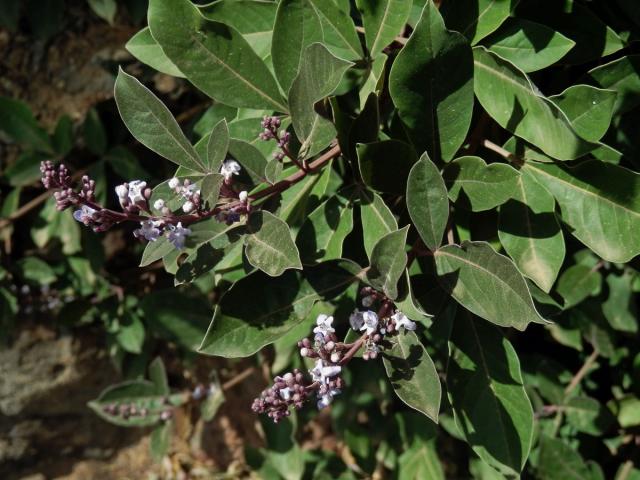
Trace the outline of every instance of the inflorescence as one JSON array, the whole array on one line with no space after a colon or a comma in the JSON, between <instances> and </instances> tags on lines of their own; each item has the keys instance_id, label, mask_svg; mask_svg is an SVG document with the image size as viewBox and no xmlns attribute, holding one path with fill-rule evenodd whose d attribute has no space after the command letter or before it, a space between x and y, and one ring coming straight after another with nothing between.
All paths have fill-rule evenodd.
<instances>
[{"instance_id":1,"label":"inflorescence","mask_svg":"<svg viewBox=\"0 0 640 480\"><path fill-rule=\"evenodd\" d=\"M279 117L273 116L264 116L261 125L263 129L258 138L264 141L276 140L279 151L274 152L272 157L281 162L286 157L288 157L295 161L295 158L290 154L289 147L290 137L291 139L290 133L285 130L278 131L281 125L281 121Z\"/></svg>"},{"instance_id":2,"label":"inflorescence","mask_svg":"<svg viewBox=\"0 0 640 480\"><path fill-rule=\"evenodd\" d=\"M230 224L240 221L242 215L248 214L250 210L250 200L247 191L236 192L232 187L234 176L239 174L241 167L235 160L226 160L221 167L220 172L224 179L216 205L208 205L204 202L198 185L187 178L183 179L173 178L167 182L173 194L172 198L156 198L151 206L152 189L143 180L132 180L114 188L122 212L109 209L97 203L95 196L95 182L86 175L82 177L79 189L75 188L66 166L62 164L56 168L52 162L46 161L41 163L42 181L45 188L55 190L54 196L58 211L74 207L73 218L97 232L105 231L119 223L127 221L139 222L139 227L133 231L134 237L153 243L163 236L178 249L183 249L187 238L192 233L188 225L213 215L218 221ZM176 206L173 210L170 204Z\"/></svg>"},{"instance_id":3,"label":"inflorescence","mask_svg":"<svg viewBox=\"0 0 640 480\"><path fill-rule=\"evenodd\" d=\"M384 345L383 340L387 337L394 335L401 329L416 330L416 324L394 307L392 302L383 295L370 287L365 287L361 290L363 310L356 310L350 315L349 322L352 329L359 332L363 332L359 339L352 343L346 343L338 341L333 325L334 317L322 314L317 317L312 339L304 338L298 342L301 356L314 360L314 366L306 376L298 369L274 378L273 385L262 392L260 396L253 401L252 410L257 413L265 413L276 423L291 413L290 406L298 410L315 394L318 410L327 407L346 385L342 376L342 368L363 348L362 358L367 361L377 358ZM377 311L369 310L375 304L380 304Z\"/></svg>"}]
</instances>

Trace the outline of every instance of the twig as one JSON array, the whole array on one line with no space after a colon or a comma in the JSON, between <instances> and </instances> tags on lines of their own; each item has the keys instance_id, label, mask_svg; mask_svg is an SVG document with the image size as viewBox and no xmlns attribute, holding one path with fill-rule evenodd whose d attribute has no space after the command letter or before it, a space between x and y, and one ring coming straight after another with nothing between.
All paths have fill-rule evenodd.
<instances>
[{"instance_id":1,"label":"twig","mask_svg":"<svg viewBox=\"0 0 640 480\"><path fill-rule=\"evenodd\" d=\"M249 198L254 201L283 191L300 181L308 175L318 170L328 162L334 158L341 154L340 146L336 144L332 148L309 164L307 170L299 170L288 177L250 196Z\"/></svg>"},{"instance_id":2,"label":"twig","mask_svg":"<svg viewBox=\"0 0 640 480\"><path fill-rule=\"evenodd\" d=\"M490 140L484 139L481 144L486 148L493 151L507 160L517 165L522 165L525 161L520 157L513 154L507 150L492 142Z\"/></svg>"},{"instance_id":3,"label":"twig","mask_svg":"<svg viewBox=\"0 0 640 480\"><path fill-rule=\"evenodd\" d=\"M19 218L25 215L38 206L43 203L53 194L53 190L47 190L25 204L6 218L0 218L0 229L1 229L12 223ZM82 170L77 172L72 176L72 180L76 180L86 173L86 170Z\"/></svg>"},{"instance_id":4,"label":"twig","mask_svg":"<svg viewBox=\"0 0 640 480\"><path fill-rule=\"evenodd\" d=\"M240 383L255 372L255 367L249 367L221 385L222 390L228 390Z\"/></svg>"},{"instance_id":5,"label":"twig","mask_svg":"<svg viewBox=\"0 0 640 480\"><path fill-rule=\"evenodd\" d=\"M565 397L573 391L589 372L596 360L599 355L598 349L594 349L594 350L586 360L582 366L579 370L574 376L571 380L569 384L564 391Z\"/></svg>"}]
</instances>

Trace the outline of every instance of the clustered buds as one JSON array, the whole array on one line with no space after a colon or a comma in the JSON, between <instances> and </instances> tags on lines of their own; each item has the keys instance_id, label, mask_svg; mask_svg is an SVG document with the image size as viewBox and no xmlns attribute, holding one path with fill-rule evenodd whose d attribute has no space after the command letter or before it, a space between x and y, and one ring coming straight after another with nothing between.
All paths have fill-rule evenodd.
<instances>
[{"instance_id":1,"label":"clustered buds","mask_svg":"<svg viewBox=\"0 0 640 480\"><path fill-rule=\"evenodd\" d=\"M46 161L41 163L42 183L47 189L55 189L56 206L61 211L73 206L77 207L73 214L75 219L97 232L104 231L123 221L136 221L140 226L132 232L135 238L153 242L163 236L178 249L184 249L186 239L192 232L183 222L190 223L211 216L229 225L240 220L241 216L250 212L250 200L247 191L236 192L231 188L233 177L239 174L241 167L235 160L226 160L221 167L220 172L225 179L221 189L221 196L238 200L221 207L209 205L210 209L206 210L198 185L189 179L171 178L168 184L182 204L180 208L185 215L181 217L168 208L168 201L162 198L154 199L153 208L159 215L155 217L149 203L152 196L152 191L144 180L131 180L115 187L115 193L123 211L119 212L102 207L95 202L95 181L84 175L79 190L75 191L67 167L61 164L56 168L52 162ZM148 216L141 215L144 211Z\"/></svg>"},{"instance_id":2,"label":"clustered buds","mask_svg":"<svg viewBox=\"0 0 640 480\"><path fill-rule=\"evenodd\" d=\"M61 164L57 169L51 161L43 161L39 167L42 174L42 184L49 189L55 189L54 197L56 201L56 208L61 211L74 206L78 206L73 215L76 220L92 228L95 232L105 231L122 219L122 215L102 208L95 203L95 182L86 175L82 177L80 190L76 191L72 185L72 181L66 166Z\"/></svg>"},{"instance_id":3,"label":"clustered buds","mask_svg":"<svg viewBox=\"0 0 640 480\"><path fill-rule=\"evenodd\" d=\"M353 330L364 332L357 341L350 343L339 342L335 333L332 316L321 314L317 316L313 340L305 337L297 343L301 357L315 359L315 366L310 370L311 380L305 380L305 376L298 370L274 378L274 384L262 392L261 396L254 400L252 408L255 413L265 413L276 422L290 415L290 406L299 409L314 391L316 395L318 409L322 409L331 404L335 396L339 394L344 387L344 381L341 375L343 366L348 363L360 349L364 348L362 356L365 360L376 359L383 346L383 339L387 336L395 334L401 329L416 330L416 324L407 318L405 314L394 308L392 302L385 296L369 287L361 289L363 307L368 308L379 302L380 306L377 312L370 310L354 311L348 319Z\"/></svg>"},{"instance_id":4,"label":"clustered buds","mask_svg":"<svg viewBox=\"0 0 640 480\"><path fill-rule=\"evenodd\" d=\"M148 408L139 406L132 403L111 403L104 406L102 410L105 413L112 416L117 416L126 420L133 417L146 418L150 413ZM165 413L165 411L170 412L170 410L162 410L161 415Z\"/></svg>"},{"instance_id":5,"label":"clustered buds","mask_svg":"<svg viewBox=\"0 0 640 480\"><path fill-rule=\"evenodd\" d=\"M263 391L260 396L253 401L252 410L257 413L266 413L277 424L281 419L290 415L290 407L297 409L301 408L308 399L314 389L312 385L305 382L305 377L298 369L294 369L293 372L289 372L282 376L275 376L273 385L269 388Z\"/></svg>"},{"instance_id":6,"label":"clustered buds","mask_svg":"<svg viewBox=\"0 0 640 480\"><path fill-rule=\"evenodd\" d=\"M278 131L278 129L281 125L281 121L279 117L273 116L264 116L261 125L263 130L259 135L259 139L264 140L262 141L276 140L279 151L274 152L273 157L279 161L283 160L285 156L289 156L288 148L291 136L290 133L285 130Z\"/></svg>"},{"instance_id":7,"label":"clustered buds","mask_svg":"<svg viewBox=\"0 0 640 480\"><path fill-rule=\"evenodd\" d=\"M146 181L137 180L133 180L120 185L114 188L121 207L125 213L138 214L142 211L150 212L148 201L151 197L152 191L147 185Z\"/></svg>"}]
</instances>

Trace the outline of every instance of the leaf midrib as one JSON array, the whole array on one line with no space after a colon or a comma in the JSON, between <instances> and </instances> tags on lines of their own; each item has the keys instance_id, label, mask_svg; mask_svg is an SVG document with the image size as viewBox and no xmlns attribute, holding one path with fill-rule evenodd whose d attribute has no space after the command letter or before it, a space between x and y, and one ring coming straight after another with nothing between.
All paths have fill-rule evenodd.
<instances>
[{"instance_id":1,"label":"leaf midrib","mask_svg":"<svg viewBox=\"0 0 640 480\"><path fill-rule=\"evenodd\" d=\"M531 163L527 163L527 168L532 168L538 172L559 182L563 183L567 185L571 188L578 191L602 201L620 209L634 216L637 216L640 220L640 212L637 212L634 210L629 209L623 205L615 202L607 197L601 196L596 193L586 189L580 187L575 184L561 178L536 167Z\"/></svg>"},{"instance_id":2,"label":"leaf midrib","mask_svg":"<svg viewBox=\"0 0 640 480\"><path fill-rule=\"evenodd\" d=\"M498 276L480 265L465 258L454 254L449 253L441 249L440 249L433 253L436 255L442 255L451 257L459 260L471 266L483 271L487 273L494 278L507 287L507 289L514 293L519 300L523 304L530 310L536 313L539 318L539 316L533 307L527 303L525 299L507 282L506 282ZM523 322L526 324L527 322ZM525 285L526 288L526 282Z\"/></svg>"},{"instance_id":3,"label":"leaf midrib","mask_svg":"<svg viewBox=\"0 0 640 480\"><path fill-rule=\"evenodd\" d=\"M205 44L200 41L192 32L188 33L194 44L199 46L207 54L214 59L214 61L220 65L260 96L266 99L278 108L281 112L287 113L287 108L278 101L274 99L264 91L258 88L240 74L207 48Z\"/></svg>"},{"instance_id":4,"label":"leaf midrib","mask_svg":"<svg viewBox=\"0 0 640 480\"><path fill-rule=\"evenodd\" d=\"M489 373L490 371L477 330L472 318L471 317L469 322L475 338L480 359L487 382L488 387L492 393L491 397L495 406L496 411L498 412L497 417L500 429L503 433L502 439L510 460L513 466L513 453L510 447L510 443L506 439L506 429L501 406L498 401L496 392L495 391L492 379ZM520 459L517 459L517 465L520 465Z\"/></svg>"}]
</instances>

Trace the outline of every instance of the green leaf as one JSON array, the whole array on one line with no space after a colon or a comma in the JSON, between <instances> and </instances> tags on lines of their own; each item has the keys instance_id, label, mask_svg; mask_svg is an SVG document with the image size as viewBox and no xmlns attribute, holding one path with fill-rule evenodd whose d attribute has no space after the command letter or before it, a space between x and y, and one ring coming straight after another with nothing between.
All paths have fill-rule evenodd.
<instances>
[{"instance_id":1,"label":"green leaf","mask_svg":"<svg viewBox=\"0 0 640 480\"><path fill-rule=\"evenodd\" d=\"M54 270L44 261L34 256L28 256L19 260L16 265L20 276L24 282L36 285L48 285L56 281L56 275Z\"/></svg>"},{"instance_id":2,"label":"green leaf","mask_svg":"<svg viewBox=\"0 0 640 480\"><path fill-rule=\"evenodd\" d=\"M434 252L436 267L440 284L463 306L475 314L499 326L514 327L519 330L524 330L530 322L542 323L545 321L536 310L527 285L523 277L510 259L495 252L487 242L463 242L461 246L447 245Z\"/></svg>"},{"instance_id":3,"label":"green leaf","mask_svg":"<svg viewBox=\"0 0 640 480\"><path fill-rule=\"evenodd\" d=\"M472 45L473 45L497 29L508 17L517 4L519 0L474 0L464 3L452 1L447 1L443 2L441 9L447 27L460 32L468 38Z\"/></svg>"},{"instance_id":4,"label":"green leaf","mask_svg":"<svg viewBox=\"0 0 640 480\"><path fill-rule=\"evenodd\" d=\"M225 399L223 390L216 376L213 382L210 384L207 398L203 402L200 407L202 419L206 422L211 421L215 416L220 407L224 403Z\"/></svg>"},{"instance_id":5,"label":"green leaf","mask_svg":"<svg viewBox=\"0 0 640 480\"><path fill-rule=\"evenodd\" d=\"M65 114L60 117L57 122L54 133L51 139L55 150L60 156L66 156L72 149L74 145L74 141L73 122L69 116Z\"/></svg>"},{"instance_id":6,"label":"green leaf","mask_svg":"<svg viewBox=\"0 0 640 480\"><path fill-rule=\"evenodd\" d=\"M395 306L410 319L425 324L427 327L431 325L430 314L426 313L415 297L408 270L405 270L405 274L400 279L398 287L398 296L394 301Z\"/></svg>"},{"instance_id":7,"label":"green leaf","mask_svg":"<svg viewBox=\"0 0 640 480\"><path fill-rule=\"evenodd\" d=\"M276 82L268 68L243 37L236 29L219 22L207 20L189 0L150 0L148 15L149 25L152 34L169 58L195 86L214 99L229 106L276 110L282 112L287 112L287 108L277 86Z\"/></svg>"},{"instance_id":8,"label":"green leaf","mask_svg":"<svg viewBox=\"0 0 640 480\"><path fill-rule=\"evenodd\" d=\"M635 427L640 426L640 399L632 396L624 397L619 403L618 418L619 425L624 428Z\"/></svg>"},{"instance_id":9,"label":"green leaf","mask_svg":"<svg viewBox=\"0 0 640 480\"><path fill-rule=\"evenodd\" d=\"M531 172L544 187L551 192L560 206L562 221L571 227L571 234L605 260L613 262L625 263L640 253L640 242L635 241L635 232L640 231L640 174L619 166L598 161L586 161L574 168L568 168L553 164L544 164L533 162L527 162L524 168Z\"/></svg>"},{"instance_id":10,"label":"green leaf","mask_svg":"<svg viewBox=\"0 0 640 480\"><path fill-rule=\"evenodd\" d=\"M587 5L574 0L559 0L551 2L544 0L526 0L518 3L517 16L526 18L545 25L559 32L575 42L578 47L573 49L562 59L562 63L581 64L607 56L623 48L624 44L615 31L604 23L600 14L596 15Z\"/></svg>"},{"instance_id":11,"label":"green leaf","mask_svg":"<svg viewBox=\"0 0 640 480\"><path fill-rule=\"evenodd\" d=\"M161 357L156 357L149 366L149 379L155 386L158 393L166 395L170 393L166 369L163 362Z\"/></svg>"},{"instance_id":12,"label":"green leaf","mask_svg":"<svg viewBox=\"0 0 640 480\"><path fill-rule=\"evenodd\" d=\"M465 156L457 159L447 165L443 172L443 177L447 186L449 198L454 202L468 207L475 212L489 210L503 204L513 196L516 191L519 176L519 172L509 165L501 163L493 163L488 166L482 158L474 156Z\"/></svg>"},{"instance_id":13,"label":"green leaf","mask_svg":"<svg viewBox=\"0 0 640 480\"><path fill-rule=\"evenodd\" d=\"M602 280L601 274L595 269L585 265L579 264L570 267L563 272L558 281L556 291L564 300L564 308L567 309L572 307L583 301L589 296L596 295L600 292Z\"/></svg>"},{"instance_id":14,"label":"green leaf","mask_svg":"<svg viewBox=\"0 0 640 480\"><path fill-rule=\"evenodd\" d=\"M407 43L401 50L392 66L389 81L389 91L412 141L418 151L427 151L432 159L451 160L465 139L471 120L473 108L473 73L472 52L468 42L461 34L446 29L437 7L429 0L425 6L421 18Z\"/></svg>"},{"instance_id":15,"label":"green leaf","mask_svg":"<svg viewBox=\"0 0 640 480\"><path fill-rule=\"evenodd\" d=\"M356 0L357 7L362 17L365 31L365 40L371 57L375 57L400 34L404 27L409 15L412 4L412 0Z\"/></svg>"},{"instance_id":16,"label":"green leaf","mask_svg":"<svg viewBox=\"0 0 640 480\"><path fill-rule=\"evenodd\" d=\"M640 55L629 55L621 58L595 68L589 71L589 75L603 88L616 91L617 95L616 101L614 107L614 114L620 114L631 110L640 104L640 79L637 72L640 70Z\"/></svg>"},{"instance_id":17,"label":"green leaf","mask_svg":"<svg viewBox=\"0 0 640 480\"><path fill-rule=\"evenodd\" d=\"M376 96L379 96L383 90L386 73L385 67L388 59L388 56L384 54L379 54L372 62L369 66L367 75L359 91L359 96L361 109L365 108L366 103L372 93L376 94Z\"/></svg>"},{"instance_id":18,"label":"green leaf","mask_svg":"<svg viewBox=\"0 0 640 480\"><path fill-rule=\"evenodd\" d=\"M435 432L432 438L428 440L416 439L408 449L403 449L402 453L398 458L398 463L397 468L398 478L416 480L422 479L439 480L445 480L443 469L437 454Z\"/></svg>"},{"instance_id":19,"label":"green leaf","mask_svg":"<svg viewBox=\"0 0 640 480\"><path fill-rule=\"evenodd\" d=\"M272 184L276 183L281 176L284 168L282 163L278 158L273 158L268 160L266 165L264 174L268 183Z\"/></svg>"},{"instance_id":20,"label":"green leaf","mask_svg":"<svg viewBox=\"0 0 640 480\"><path fill-rule=\"evenodd\" d=\"M397 222L393 214L379 195L369 190L360 190L360 210L364 241L364 247L368 257L371 258L371 254L375 244L386 234L398 229Z\"/></svg>"},{"instance_id":21,"label":"green leaf","mask_svg":"<svg viewBox=\"0 0 640 480\"><path fill-rule=\"evenodd\" d=\"M580 396L570 398L561 408L565 415L568 423L581 432L587 433L596 436L600 436L606 433L614 421L614 417L609 410L595 399L590 397Z\"/></svg>"},{"instance_id":22,"label":"green leaf","mask_svg":"<svg viewBox=\"0 0 640 480\"><path fill-rule=\"evenodd\" d=\"M385 369L394 390L400 399L411 407L419 411L437 423L441 397L441 388L439 376L435 365L414 331L405 331L390 339L392 345L390 349L386 349L383 355Z\"/></svg>"},{"instance_id":23,"label":"green leaf","mask_svg":"<svg viewBox=\"0 0 640 480\"><path fill-rule=\"evenodd\" d=\"M328 261L305 270L303 275L300 271L289 270L279 277L273 278L259 271L249 274L234 284L222 298L216 309L210 326L198 351L205 354L227 357L245 357L253 354L265 346L276 341L297 325L305 320L316 301L333 299L352 284L361 280L365 272L356 264L348 260Z\"/></svg>"},{"instance_id":24,"label":"green leaf","mask_svg":"<svg viewBox=\"0 0 640 480\"><path fill-rule=\"evenodd\" d=\"M219 233L211 240L198 247L181 262L176 272L174 281L175 285L193 282L199 277L214 269L240 242L241 237L245 230L244 226L235 226L231 225Z\"/></svg>"},{"instance_id":25,"label":"green leaf","mask_svg":"<svg viewBox=\"0 0 640 480\"><path fill-rule=\"evenodd\" d=\"M224 176L218 173L206 175L203 179L201 185L201 198L208 203L211 208L218 203L219 196L221 187L224 181Z\"/></svg>"},{"instance_id":26,"label":"green leaf","mask_svg":"<svg viewBox=\"0 0 640 480\"><path fill-rule=\"evenodd\" d=\"M555 199L527 170L522 170L517 181L513 199L501 206L499 218L498 233L501 244L523 274L529 278L545 292L549 292L557 277L565 257L565 244L561 228L555 213Z\"/></svg>"},{"instance_id":27,"label":"green leaf","mask_svg":"<svg viewBox=\"0 0 640 480\"><path fill-rule=\"evenodd\" d=\"M40 168L41 162L48 159L48 156L40 152L27 150L18 156L14 163L3 171L3 176L7 179L9 184L13 187L17 187L31 185L38 181L42 175Z\"/></svg>"},{"instance_id":28,"label":"green leaf","mask_svg":"<svg viewBox=\"0 0 640 480\"><path fill-rule=\"evenodd\" d=\"M120 319L118 329L116 333L116 339L118 343L125 351L137 354L141 353L145 337L145 332L144 325L137 315L130 314L125 314L125 316Z\"/></svg>"},{"instance_id":29,"label":"green leaf","mask_svg":"<svg viewBox=\"0 0 640 480\"><path fill-rule=\"evenodd\" d=\"M170 447L171 442L172 426L172 422L166 422L160 425L159 425L152 431L150 439L150 450L154 460L159 461L166 455Z\"/></svg>"},{"instance_id":30,"label":"green leaf","mask_svg":"<svg viewBox=\"0 0 640 480\"><path fill-rule=\"evenodd\" d=\"M169 110L153 93L132 76L120 69L115 83L115 99L121 116L125 124L134 137L144 145L153 151L177 164L192 170L203 172L207 170L200 160L196 151L187 139Z\"/></svg>"},{"instance_id":31,"label":"green leaf","mask_svg":"<svg viewBox=\"0 0 640 480\"><path fill-rule=\"evenodd\" d=\"M235 0L233 1L217 1L199 7L201 12L206 18L217 21L230 26L238 30L253 49L261 58L265 59L271 55L272 36L277 7L276 3L268 2L261 0Z\"/></svg>"},{"instance_id":32,"label":"green leaf","mask_svg":"<svg viewBox=\"0 0 640 480\"><path fill-rule=\"evenodd\" d=\"M91 108L87 113L82 127L85 144L90 151L96 155L104 155L107 148L107 137L105 128L95 108Z\"/></svg>"},{"instance_id":33,"label":"green leaf","mask_svg":"<svg viewBox=\"0 0 640 480\"><path fill-rule=\"evenodd\" d=\"M449 213L449 205L447 197L447 190L441 174L425 152L411 170L407 183L406 203L409 214L421 238L429 249L434 250L438 248L441 243L447 224Z\"/></svg>"},{"instance_id":34,"label":"green leaf","mask_svg":"<svg viewBox=\"0 0 640 480\"><path fill-rule=\"evenodd\" d=\"M310 0L283 0L279 3L273 30L273 37L271 53L276 77L283 91L288 92L298 72L304 53L308 46L316 42L321 43L323 39L322 26L316 10Z\"/></svg>"},{"instance_id":35,"label":"green leaf","mask_svg":"<svg viewBox=\"0 0 640 480\"><path fill-rule=\"evenodd\" d=\"M309 0L321 21L324 39L324 43L335 56L349 60L354 60L362 57L362 48L353 21L350 16L331 1L319 0Z\"/></svg>"},{"instance_id":36,"label":"green leaf","mask_svg":"<svg viewBox=\"0 0 640 480\"><path fill-rule=\"evenodd\" d=\"M245 253L249 262L272 277L280 276L286 269L302 269L299 252L293 240L288 226L284 221L267 211L260 210L252 213L249 217L247 224L248 233L245 237Z\"/></svg>"},{"instance_id":37,"label":"green leaf","mask_svg":"<svg viewBox=\"0 0 640 480\"><path fill-rule=\"evenodd\" d=\"M609 295L606 301L602 304L602 308L604 315L613 329L625 332L634 333L638 333L637 307L632 289L633 276L627 272L621 275L610 274L606 280L609 291Z\"/></svg>"},{"instance_id":38,"label":"green leaf","mask_svg":"<svg viewBox=\"0 0 640 480\"><path fill-rule=\"evenodd\" d=\"M4 131L8 135L17 142L26 145L43 152L52 153L52 149L49 138L46 132L39 126L30 109L25 103L15 99L4 97L0 97L0 131Z\"/></svg>"},{"instance_id":39,"label":"green leaf","mask_svg":"<svg viewBox=\"0 0 640 480\"><path fill-rule=\"evenodd\" d=\"M259 476L266 479L277 478L281 478L284 480L302 480L305 467L305 460L301 447L295 440L295 425L291 420L285 419L277 424L266 417L262 416L261 421L263 430L265 433L265 442L268 448L260 449L260 453L265 457L265 465L259 472Z\"/></svg>"},{"instance_id":40,"label":"green leaf","mask_svg":"<svg viewBox=\"0 0 640 480\"><path fill-rule=\"evenodd\" d=\"M511 18L506 20L502 28L488 38L483 43L487 48L515 65L525 72L533 72L547 67L554 64L575 46L575 42L545 25L518 18Z\"/></svg>"},{"instance_id":41,"label":"green leaf","mask_svg":"<svg viewBox=\"0 0 640 480\"><path fill-rule=\"evenodd\" d=\"M353 228L353 197L356 193L355 189L343 194L333 195L314 210L307 218L303 224L297 236L296 241L303 263L312 263L341 258L344 240Z\"/></svg>"},{"instance_id":42,"label":"green leaf","mask_svg":"<svg viewBox=\"0 0 640 480\"><path fill-rule=\"evenodd\" d=\"M552 438L546 435L542 435L540 441L538 463L538 472L541 478L552 480L584 480L591 477L589 468L582 458L576 450L560 440Z\"/></svg>"},{"instance_id":43,"label":"green leaf","mask_svg":"<svg viewBox=\"0 0 640 480\"><path fill-rule=\"evenodd\" d=\"M308 215L308 207L313 198L317 198L323 195L316 189L321 188L323 184L331 173L331 167L327 166L318 174L310 175L306 178L283 192L281 199L280 208L277 215L288 224L296 232ZM292 170L298 169L293 167Z\"/></svg>"},{"instance_id":44,"label":"green leaf","mask_svg":"<svg viewBox=\"0 0 640 480\"><path fill-rule=\"evenodd\" d=\"M88 0L89 5L96 15L105 20L111 25L113 25L114 20L117 10L117 5L115 0Z\"/></svg>"},{"instance_id":45,"label":"green leaf","mask_svg":"<svg viewBox=\"0 0 640 480\"><path fill-rule=\"evenodd\" d=\"M146 266L162 258L166 255L174 250L175 248L172 243L170 243L166 237L163 236L152 242L148 242L144 250L139 266L142 267Z\"/></svg>"},{"instance_id":46,"label":"green leaf","mask_svg":"<svg viewBox=\"0 0 640 480\"><path fill-rule=\"evenodd\" d=\"M149 27L145 27L137 33L129 40L125 46L128 52L132 54L138 60L161 72L175 77L184 78L182 73L171 61L166 55L160 46L152 36Z\"/></svg>"},{"instance_id":47,"label":"green leaf","mask_svg":"<svg viewBox=\"0 0 640 480\"><path fill-rule=\"evenodd\" d=\"M406 267L407 261L407 255L405 247L409 226L407 225L401 229L389 233L380 238L374 246L371 255L371 264L370 268L367 272L367 280L375 289L383 291L387 297L393 300L398 296L398 282Z\"/></svg>"},{"instance_id":48,"label":"green leaf","mask_svg":"<svg viewBox=\"0 0 640 480\"><path fill-rule=\"evenodd\" d=\"M147 328L162 337L175 342L182 347L191 350L195 349L201 340L206 329L210 318L211 307L205 302L198 298L192 298L185 295L176 289L156 289L142 299L139 305L143 312L145 318L150 319Z\"/></svg>"},{"instance_id":49,"label":"green leaf","mask_svg":"<svg viewBox=\"0 0 640 480\"><path fill-rule=\"evenodd\" d=\"M91 401L88 405L98 416L115 425L126 427L145 427L154 425L159 423L161 413L166 410L185 403L188 398L181 394L167 395L158 391L156 386L151 382L143 380L135 380L114 385L104 390L96 400ZM117 412L120 405L135 407L137 413L146 410L146 415L137 414L124 417ZM105 407L111 405L116 407L115 413L107 411Z\"/></svg>"},{"instance_id":50,"label":"green leaf","mask_svg":"<svg viewBox=\"0 0 640 480\"><path fill-rule=\"evenodd\" d=\"M522 470L530 451L533 432L533 410L524 389L518 356L514 348L498 329L476 319L467 312L463 312L455 319L450 341L450 358L447 373L447 389L457 426L475 452L483 460L497 470L505 474L517 474Z\"/></svg>"},{"instance_id":51,"label":"green leaf","mask_svg":"<svg viewBox=\"0 0 640 480\"><path fill-rule=\"evenodd\" d=\"M226 120L222 119L212 129L207 146L207 162L208 171L217 173L226 157L229 146L229 132Z\"/></svg>"},{"instance_id":52,"label":"green leaf","mask_svg":"<svg viewBox=\"0 0 640 480\"><path fill-rule=\"evenodd\" d=\"M265 168L267 164L267 160L261 152L256 147L249 143L244 141L230 138L228 152L233 158L239 162L243 169L240 173L239 180L243 181L245 174L249 177L245 178L254 186L265 181Z\"/></svg>"},{"instance_id":53,"label":"green leaf","mask_svg":"<svg viewBox=\"0 0 640 480\"><path fill-rule=\"evenodd\" d=\"M481 47L477 47L473 49L475 65L474 88L476 96L483 107L496 122L509 131L533 144L552 157L561 160L572 160L585 154L596 147L579 137L566 116L553 102L542 96L526 75L514 65Z\"/></svg>"},{"instance_id":54,"label":"green leaf","mask_svg":"<svg viewBox=\"0 0 640 480\"><path fill-rule=\"evenodd\" d=\"M322 44L314 43L305 50L302 58L299 72L292 84L289 93L289 101L294 129L301 145L299 156L304 159L317 153L328 145L335 135L335 129L332 123L318 114L314 109L314 104L320 100L330 95L337 87L347 69L353 64L333 56Z\"/></svg>"},{"instance_id":55,"label":"green leaf","mask_svg":"<svg viewBox=\"0 0 640 480\"><path fill-rule=\"evenodd\" d=\"M414 148L407 144L396 140L386 140L384 141L356 145L357 155L360 172L364 183L375 190L401 195L405 193L410 168L418 161Z\"/></svg>"},{"instance_id":56,"label":"green leaf","mask_svg":"<svg viewBox=\"0 0 640 480\"><path fill-rule=\"evenodd\" d=\"M566 89L561 94L549 97L567 116L576 132L587 141L596 142L600 140L608 130L612 117L617 94L614 90L604 90L586 85L576 85Z\"/></svg>"}]
</instances>

